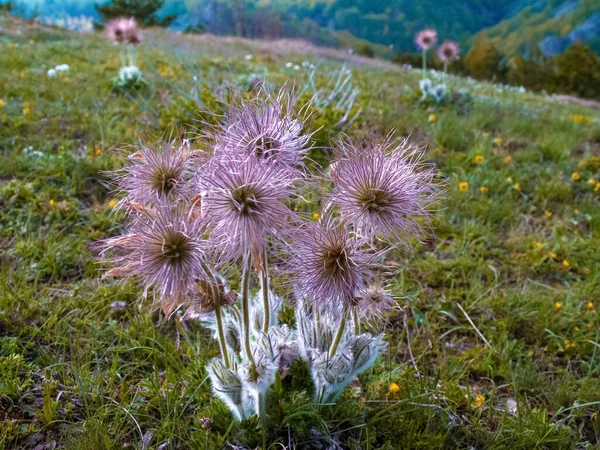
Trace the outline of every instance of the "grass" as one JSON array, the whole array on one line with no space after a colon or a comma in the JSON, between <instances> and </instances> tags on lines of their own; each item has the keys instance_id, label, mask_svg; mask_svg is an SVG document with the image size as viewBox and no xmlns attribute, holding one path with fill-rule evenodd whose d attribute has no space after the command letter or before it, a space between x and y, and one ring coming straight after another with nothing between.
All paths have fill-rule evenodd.
<instances>
[{"instance_id":1,"label":"grass","mask_svg":"<svg viewBox=\"0 0 600 450\"><path fill-rule=\"evenodd\" d=\"M311 126L321 147L341 133L386 132L391 129L425 146L448 190L434 221L436 238L417 245L414 252L393 255L398 274L392 285L400 308L384 321L390 351L346 391L337 405L317 407L305 393L290 394L291 387L303 388L307 369L299 364L273 387L267 448L421 449L448 448L574 449L600 448L600 350L598 306L600 302L600 192L588 179L600 180L600 118L599 110L453 77L448 80L451 91L468 90L467 100L441 105L419 103L415 92L420 73L350 58L347 65L360 92L351 109L352 124L339 123L345 113L333 105L317 108ZM110 84L120 65L117 51L100 36L81 36L0 17L5 34L0 40L0 406L0 448L136 449L257 447L263 444L258 420L234 424L225 406L213 398L204 365L219 352L207 329L153 312L134 283L118 284L102 278L93 243L118 232L119 220L104 171L116 168L118 149L167 133L173 125L191 132L203 115L198 109L222 110L223 80L249 85L259 75L275 87L295 80L299 89L307 82L303 59L318 64L318 54L299 55L289 42L289 52L235 39L204 40L149 30L140 49L140 64L148 86L138 91L118 91ZM324 90L344 55L328 51L314 79L317 87ZM72 68L65 77L47 78L46 69L65 63ZM202 426L204 417L214 420L209 430ZM323 151L311 156L326 161Z\"/></svg>"}]
</instances>

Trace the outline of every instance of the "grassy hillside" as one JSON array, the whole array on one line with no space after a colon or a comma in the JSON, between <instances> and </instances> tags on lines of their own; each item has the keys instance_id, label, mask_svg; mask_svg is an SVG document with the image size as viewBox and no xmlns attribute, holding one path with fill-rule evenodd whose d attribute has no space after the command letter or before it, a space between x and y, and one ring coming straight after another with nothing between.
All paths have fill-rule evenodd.
<instances>
[{"instance_id":1,"label":"grassy hillside","mask_svg":"<svg viewBox=\"0 0 600 450\"><path fill-rule=\"evenodd\" d=\"M150 449L257 448L263 442L256 420L235 424L225 406L213 398L204 365L219 352L208 331L198 324L152 312L135 283L120 284L102 277L93 243L119 233L121 217L113 208L118 199L107 187L106 171L119 167L118 150L164 134L171 125L187 131L194 147L200 108L223 109L219 100L226 81L248 88L258 76L274 87L295 82L303 104L319 90L310 127L320 148L340 134L385 133L392 129L427 149L426 159L436 164L447 191L432 222L436 237L417 244L414 252L393 254L398 272L391 287L399 306L384 322L390 349L344 393L337 405L317 406L302 394L291 395L289 388L306 385L306 369L299 365L272 394L267 448L420 449L478 448L545 449L596 448L600 443L599 312L600 268L600 115L598 109L455 77L428 76L446 82L451 95L441 104L419 102L419 72L290 41L254 42L240 39L174 35L163 31L147 31L138 56L147 86L139 91L121 91L111 86L120 62L115 49L101 35L80 36L4 18L0 22L4 34L0 48L0 449ZM357 90L356 102L326 101L344 63L350 71L349 85ZM45 72L59 63L71 66L67 74L50 79ZM327 152L318 151L310 156L327 164ZM202 426L204 417L214 420L209 431Z\"/></svg>"}]
</instances>

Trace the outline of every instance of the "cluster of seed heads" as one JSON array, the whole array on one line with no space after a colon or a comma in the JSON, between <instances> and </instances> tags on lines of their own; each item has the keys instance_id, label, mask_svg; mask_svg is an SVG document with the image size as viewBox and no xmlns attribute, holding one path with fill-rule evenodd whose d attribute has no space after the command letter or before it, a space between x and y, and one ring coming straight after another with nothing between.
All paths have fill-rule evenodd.
<instances>
[{"instance_id":1,"label":"cluster of seed heads","mask_svg":"<svg viewBox=\"0 0 600 450\"><path fill-rule=\"evenodd\" d=\"M253 414L266 414L265 394L278 374L286 376L294 360L301 358L308 364L315 386L316 401L333 401L348 383L372 364L385 347L384 336L361 332L370 320L382 318L396 303L384 287L385 255L391 248L410 247L412 241L427 235L430 206L436 198L433 168L422 162L422 150L389 136L379 140L342 138L333 143L331 168L320 173L306 165L312 145L310 102L301 107L290 89L271 94L261 85L251 95L235 96L221 125L204 130L194 149L189 141L177 138L138 148L114 176L121 200L119 205L128 218L122 235L104 241L102 255L115 265L106 275L137 278L166 314L181 313L184 319L198 320L214 330L222 355L210 363L209 370L215 394L225 402L239 420ZM296 329L279 324L276 316L284 301L273 289L273 273L280 277L279 284L296 306ZM232 291L227 280L235 280L239 292ZM322 206L317 209L308 199L315 199Z\"/></svg>"}]
</instances>

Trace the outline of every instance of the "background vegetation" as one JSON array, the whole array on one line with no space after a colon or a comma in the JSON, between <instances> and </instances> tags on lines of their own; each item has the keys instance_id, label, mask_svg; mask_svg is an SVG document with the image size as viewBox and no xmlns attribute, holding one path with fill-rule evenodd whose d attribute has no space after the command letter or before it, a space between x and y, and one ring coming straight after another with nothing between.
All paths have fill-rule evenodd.
<instances>
[{"instance_id":1,"label":"background vegetation","mask_svg":"<svg viewBox=\"0 0 600 450\"><path fill-rule=\"evenodd\" d=\"M152 2L163 5L160 11L161 18L174 15L178 17L174 24L179 29L204 29L215 34L236 34L249 37L302 37L320 44L351 47L356 38L380 45L380 53L391 44L396 52L415 52L413 39L416 32L425 27L437 28L442 39L454 39L466 50L479 37L489 37L501 52L509 57L528 52L530 48L543 42L548 55L560 53L577 40L585 41L596 53L600 51L600 16L596 0L509 0L505 1L487 0L422 0L417 2L409 0L165 0L142 0L147 4ZM39 15L58 18L83 14L97 17L96 4L111 4L109 0L12 0L17 10L28 16L35 12ZM140 1L121 0L120 3L134 4Z\"/></svg>"}]
</instances>

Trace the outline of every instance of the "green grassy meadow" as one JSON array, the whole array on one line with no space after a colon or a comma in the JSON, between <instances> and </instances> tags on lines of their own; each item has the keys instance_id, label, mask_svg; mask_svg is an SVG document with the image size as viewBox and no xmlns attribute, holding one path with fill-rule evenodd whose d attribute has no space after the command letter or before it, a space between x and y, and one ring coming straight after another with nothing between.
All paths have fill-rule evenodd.
<instances>
[{"instance_id":1,"label":"green grassy meadow","mask_svg":"<svg viewBox=\"0 0 600 450\"><path fill-rule=\"evenodd\" d=\"M391 286L399 308L383 321L390 347L385 356L351 385L336 405L314 405L301 389L308 375L301 364L272 389L266 440L268 449L591 449L600 447L600 109L454 77L446 78L452 101L442 104L418 102L419 72L357 57L347 57L344 75L357 90L356 101L315 105L309 125L320 148L341 134L395 133L427 148L426 159L436 164L446 191L433 218L434 237L415 245L414 252L394 252L392 264L398 272ZM222 114L227 82L246 88L258 77L274 87L295 82L301 105L314 96L314 89L329 93L347 55L286 42L274 44L146 31L138 55L146 86L136 90L115 90L111 81L120 67L118 51L101 35L81 35L0 17L5 36L0 36L0 449L181 449L262 448L263 436L258 419L235 424L225 405L213 398L205 366L219 351L208 330L152 309L134 282L122 283L103 277L94 242L118 234L120 216L105 172L119 167L121 150L181 129L194 144L206 108ZM50 79L45 72L58 64L69 64L70 72ZM314 160L326 164L327 152L321 148L310 154ZM319 64L312 79L307 64ZM203 418L213 419L210 429L203 428Z\"/></svg>"}]
</instances>

